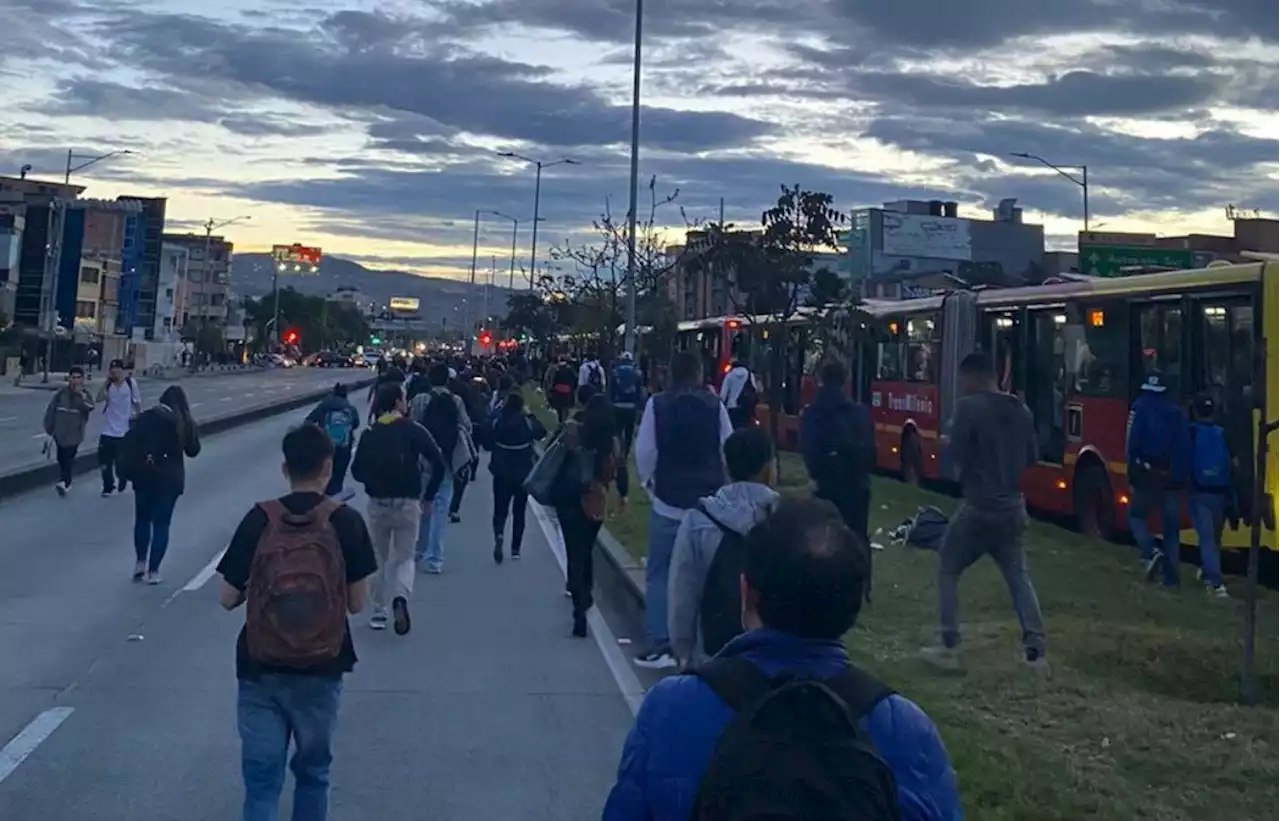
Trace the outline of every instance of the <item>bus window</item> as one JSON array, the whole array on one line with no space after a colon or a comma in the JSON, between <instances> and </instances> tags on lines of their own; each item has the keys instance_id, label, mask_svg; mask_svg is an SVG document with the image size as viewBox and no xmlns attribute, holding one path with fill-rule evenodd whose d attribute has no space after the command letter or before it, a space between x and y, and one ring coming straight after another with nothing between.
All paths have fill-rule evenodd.
<instances>
[{"instance_id":1,"label":"bus window","mask_svg":"<svg viewBox=\"0 0 1280 821\"><path fill-rule=\"evenodd\" d=\"M1067 321L1063 329L1066 386L1069 394L1100 397L1124 397L1128 338L1123 305L1119 303L1074 303L1066 306Z\"/></svg>"},{"instance_id":2,"label":"bus window","mask_svg":"<svg viewBox=\"0 0 1280 821\"><path fill-rule=\"evenodd\" d=\"M906 338L904 361L905 372L904 376L907 381L927 383L935 383L940 334L937 320L931 315L912 317L906 323Z\"/></svg>"},{"instance_id":3,"label":"bus window","mask_svg":"<svg viewBox=\"0 0 1280 821\"><path fill-rule=\"evenodd\" d=\"M1148 303L1134 306L1138 314L1137 341L1137 352L1140 362L1132 389L1138 390L1148 374L1158 371L1163 374L1168 394L1177 401L1181 397L1182 385L1182 338L1181 307L1179 303Z\"/></svg>"},{"instance_id":4,"label":"bus window","mask_svg":"<svg viewBox=\"0 0 1280 821\"><path fill-rule=\"evenodd\" d=\"M877 344L877 356L876 379L882 381L900 381L904 378L903 373L903 364L904 346L900 340L900 322L892 321L888 323L889 338L881 341Z\"/></svg>"},{"instance_id":5,"label":"bus window","mask_svg":"<svg viewBox=\"0 0 1280 821\"><path fill-rule=\"evenodd\" d=\"M1026 398L1027 404L1033 416L1042 461L1062 464L1065 444L1064 430L1066 329L1069 319L1063 308L1043 310L1029 313L1031 339Z\"/></svg>"},{"instance_id":6,"label":"bus window","mask_svg":"<svg viewBox=\"0 0 1280 821\"><path fill-rule=\"evenodd\" d=\"M1025 393L1022 362L1021 325L1019 311L1001 311L987 314L985 318L988 324L986 331L982 334L981 349L990 355L996 367L998 388L1002 391L1023 397Z\"/></svg>"}]
</instances>

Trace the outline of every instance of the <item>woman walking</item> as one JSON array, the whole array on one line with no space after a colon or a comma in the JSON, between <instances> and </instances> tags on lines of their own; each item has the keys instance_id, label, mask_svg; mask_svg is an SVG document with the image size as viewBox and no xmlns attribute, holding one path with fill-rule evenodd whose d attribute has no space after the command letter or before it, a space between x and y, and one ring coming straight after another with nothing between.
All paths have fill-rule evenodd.
<instances>
[{"instance_id":1,"label":"woman walking","mask_svg":"<svg viewBox=\"0 0 1280 821\"><path fill-rule=\"evenodd\" d=\"M577 497L555 506L563 537L566 554L568 589L573 605L573 637L587 637L586 614L593 604L593 558L594 546L604 518L608 489L618 468L619 452L613 409L605 395L597 393L587 401L584 408L565 424L562 436L565 445L571 452L590 454L592 468L591 477Z\"/></svg>"},{"instance_id":2,"label":"woman walking","mask_svg":"<svg viewBox=\"0 0 1280 821\"><path fill-rule=\"evenodd\" d=\"M494 537L493 560L500 565L504 558L504 535L509 511L512 519L510 553L513 560L520 559L525 524L528 496L522 484L535 463L534 443L547 436L546 427L526 410L523 396L519 391L511 390L506 395L491 422L491 428L486 437L491 453L489 466L493 479L493 529Z\"/></svg>"},{"instance_id":3,"label":"woman walking","mask_svg":"<svg viewBox=\"0 0 1280 821\"><path fill-rule=\"evenodd\" d=\"M161 583L159 568L168 547L171 522L177 500L186 487L184 458L195 458L200 452L198 433L185 393L180 386L171 386L162 393L159 403L139 416L129 434L126 455L127 479L133 483L135 492L134 542L136 559L132 580L154 585Z\"/></svg>"}]
</instances>

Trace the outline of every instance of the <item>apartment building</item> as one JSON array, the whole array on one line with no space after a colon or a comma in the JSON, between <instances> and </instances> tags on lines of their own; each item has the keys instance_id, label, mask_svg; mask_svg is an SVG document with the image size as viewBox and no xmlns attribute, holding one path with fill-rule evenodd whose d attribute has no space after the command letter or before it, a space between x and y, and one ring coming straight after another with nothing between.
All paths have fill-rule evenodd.
<instances>
[{"instance_id":1,"label":"apartment building","mask_svg":"<svg viewBox=\"0 0 1280 821\"><path fill-rule=\"evenodd\" d=\"M183 250L186 255L183 301L180 306L185 322L208 322L221 326L226 326L230 283L229 275L233 244L220 236L205 236L193 234L165 234L163 238L164 246ZM156 319L162 323L159 310L160 290L158 285Z\"/></svg>"}]
</instances>

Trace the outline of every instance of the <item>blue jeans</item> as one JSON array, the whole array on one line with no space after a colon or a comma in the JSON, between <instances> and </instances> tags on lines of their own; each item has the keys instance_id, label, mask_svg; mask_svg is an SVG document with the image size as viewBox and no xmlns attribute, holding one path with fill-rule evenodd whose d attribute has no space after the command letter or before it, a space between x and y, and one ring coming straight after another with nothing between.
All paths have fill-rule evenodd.
<instances>
[{"instance_id":1,"label":"blue jeans","mask_svg":"<svg viewBox=\"0 0 1280 821\"><path fill-rule=\"evenodd\" d=\"M1218 493L1193 492L1189 498L1190 515L1197 535L1201 560L1202 580L1209 586L1216 587L1222 585L1222 578L1220 560L1220 546L1225 517L1226 501L1225 495Z\"/></svg>"},{"instance_id":2,"label":"blue jeans","mask_svg":"<svg viewBox=\"0 0 1280 821\"><path fill-rule=\"evenodd\" d=\"M325 821L328 812L331 742L336 726L342 686L341 679L289 674L261 674L254 680L240 680L237 707L239 732L242 743L242 771L245 789L242 821L276 821L279 816L279 800L283 785L290 738L296 750L289 765L294 775L295 785L292 821Z\"/></svg>"},{"instance_id":3,"label":"blue jeans","mask_svg":"<svg viewBox=\"0 0 1280 821\"><path fill-rule=\"evenodd\" d=\"M1148 522L1148 516L1154 510L1158 510L1162 521L1163 537L1163 581L1166 586L1177 586L1180 582L1179 572L1180 516L1179 493L1175 490L1156 488L1133 488L1129 514L1130 528L1141 550L1142 559L1149 560L1157 549Z\"/></svg>"},{"instance_id":4,"label":"blue jeans","mask_svg":"<svg viewBox=\"0 0 1280 821\"><path fill-rule=\"evenodd\" d=\"M433 500L430 512L422 514L415 553L415 562L426 567L429 572L440 572L443 564L443 533L448 522L449 508L453 492L453 480L450 476L442 482Z\"/></svg>"},{"instance_id":5,"label":"blue jeans","mask_svg":"<svg viewBox=\"0 0 1280 821\"><path fill-rule=\"evenodd\" d=\"M646 588L644 622L644 629L647 646L650 651L661 652L670 650L668 623L668 581L670 565L680 520L668 518L653 511L650 517L647 544L647 555L645 573Z\"/></svg>"},{"instance_id":6,"label":"blue jeans","mask_svg":"<svg viewBox=\"0 0 1280 821\"><path fill-rule=\"evenodd\" d=\"M158 571L167 549L170 535L170 527L178 496L150 490L145 491L135 486L135 507L134 540L136 559L138 563L147 562L149 571L154 572Z\"/></svg>"}]
</instances>

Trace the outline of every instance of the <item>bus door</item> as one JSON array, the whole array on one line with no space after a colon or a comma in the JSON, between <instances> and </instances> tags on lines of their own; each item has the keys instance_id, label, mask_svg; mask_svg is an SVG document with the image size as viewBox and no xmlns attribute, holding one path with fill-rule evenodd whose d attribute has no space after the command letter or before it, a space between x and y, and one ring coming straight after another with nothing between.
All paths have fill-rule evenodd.
<instances>
[{"instance_id":1,"label":"bus door","mask_svg":"<svg viewBox=\"0 0 1280 821\"><path fill-rule=\"evenodd\" d=\"M1031 309L1027 313L1027 369L1025 400L1033 416L1041 461L1060 465L1064 462L1066 411L1066 377L1065 356L1067 316L1063 306Z\"/></svg>"},{"instance_id":2,"label":"bus door","mask_svg":"<svg viewBox=\"0 0 1280 821\"><path fill-rule=\"evenodd\" d=\"M1223 296L1196 296L1191 299L1191 353L1187 365L1188 388L1214 401L1216 420L1224 429L1229 447L1237 459L1237 496L1246 511L1252 500L1251 488L1254 469L1253 448L1254 421L1253 416L1254 393L1255 303L1251 295L1236 294Z\"/></svg>"},{"instance_id":3,"label":"bus door","mask_svg":"<svg viewBox=\"0 0 1280 821\"><path fill-rule=\"evenodd\" d=\"M979 348L991 357L996 367L998 387L1001 391L1017 395L1025 400L1024 346L1023 341L1022 313L1019 309L989 311L984 314L979 334Z\"/></svg>"}]
</instances>

